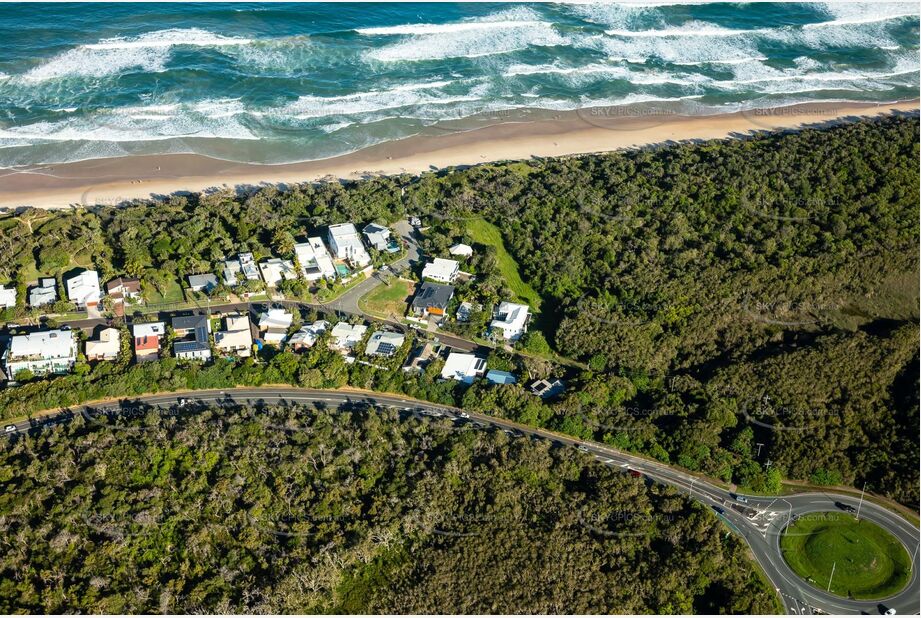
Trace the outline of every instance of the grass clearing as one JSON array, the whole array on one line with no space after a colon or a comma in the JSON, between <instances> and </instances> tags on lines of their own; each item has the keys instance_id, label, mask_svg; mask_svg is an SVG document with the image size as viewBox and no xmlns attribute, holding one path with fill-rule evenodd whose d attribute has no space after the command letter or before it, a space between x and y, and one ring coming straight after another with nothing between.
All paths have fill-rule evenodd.
<instances>
[{"instance_id":1,"label":"grass clearing","mask_svg":"<svg viewBox=\"0 0 921 618\"><path fill-rule=\"evenodd\" d=\"M852 515L838 512L804 514L788 528L781 540L781 548L784 558L795 572L820 589L825 590L831 581L831 592L846 597L869 600L886 598L902 590L908 582L910 571L910 557L898 540L877 525L865 520L859 521Z\"/></svg>"},{"instance_id":2,"label":"grass clearing","mask_svg":"<svg viewBox=\"0 0 921 618\"><path fill-rule=\"evenodd\" d=\"M529 305L534 312L539 312L541 303L541 296L528 284L520 276L518 264L505 248L499 228L481 218L468 220L466 226L467 232L475 243L496 247L499 268L503 277L519 301Z\"/></svg>"},{"instance_id":3,"label":"grass clearing","mask_svg":"<svg viewBox=\"0 0 921 618\"><path fill-rule=\"evenodd\" d=\"M146 300L148 304L152 304L179 303L185 300L181 286L177 279L171 280L162 294L152 286L145 289Z\"/></svg>"},{"instance_id":4,"label":"grass clearing","mask_svg":"<svg viewBox=\"0 0 921 618\"><path fill-rule=\"evenodd\" d=\"M378 315L382 317L399 319L406 314L407 305L414 292L414 283L400 279L394 278L388 284L379 286L368 293L359 300L359 305L361 309L372 315Z\"/></svg>"}]
</instances>

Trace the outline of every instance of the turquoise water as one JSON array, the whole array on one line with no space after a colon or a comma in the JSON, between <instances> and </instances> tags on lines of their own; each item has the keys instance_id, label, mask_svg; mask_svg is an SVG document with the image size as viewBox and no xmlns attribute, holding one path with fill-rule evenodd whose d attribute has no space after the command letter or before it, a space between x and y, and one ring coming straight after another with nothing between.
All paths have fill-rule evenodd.
<instances>
[{"instance_id":1,"label":"turquoise water","mask_svg":"<svg viewBox=\"0 0 921 618\"><path fill-rule=\"evenodd\" d=\"M157 4L5 4L0 17L0 166L28 165L134 154L194 152L236 161L269 163L321 159L397 138L577 110L620 107L708 114L811 101L895 101L919 96L919 17L916 3L834 4L664 4L651 6L563 4Z\"/></svg>"}]
</instances>

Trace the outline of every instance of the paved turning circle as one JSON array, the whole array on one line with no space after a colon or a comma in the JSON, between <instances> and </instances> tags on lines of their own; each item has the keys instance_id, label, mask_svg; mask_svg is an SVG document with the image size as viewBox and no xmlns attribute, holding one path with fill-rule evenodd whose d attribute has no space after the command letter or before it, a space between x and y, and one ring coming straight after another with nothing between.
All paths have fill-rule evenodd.
<instances>
[{"instance_id":1,"label":"paved turning circle","mask_svg":"<svg viewBox=\"0 0 921 618\"><path fill-rule=\"evenodd\" d=\"M866 520L857 520L854 515L841 512L815 512L802 515L786 529L781 540L781 547L784 558L796 573L817 587L848 598L873 600L887 598L901 591L908 583L911 564L909 555L898 540L879 526Z\"/></svg>"}]
</instances>

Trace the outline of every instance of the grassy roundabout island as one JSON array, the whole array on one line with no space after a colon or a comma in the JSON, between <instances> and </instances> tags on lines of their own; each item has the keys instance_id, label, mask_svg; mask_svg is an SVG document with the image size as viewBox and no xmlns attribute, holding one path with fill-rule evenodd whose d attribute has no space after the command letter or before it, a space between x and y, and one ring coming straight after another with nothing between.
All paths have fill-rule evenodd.
<instances>
[{"instance_id":1,"label":"grassy roundabout island","mask_svg":"<svg viewBox=\"0 0 921 618\"><path fill-rule=\"evenodd\" d=\"M784 558L794 571L817 587L827 589L831 578L831 592L843 596L858 599L884 599L902 590L908 582L910 569L910 558L898 540L877 525L864 520L858 521L853 515L835 512L804 514L788 528L781 540L781 547Z\"/></svg>"}]
</instances>

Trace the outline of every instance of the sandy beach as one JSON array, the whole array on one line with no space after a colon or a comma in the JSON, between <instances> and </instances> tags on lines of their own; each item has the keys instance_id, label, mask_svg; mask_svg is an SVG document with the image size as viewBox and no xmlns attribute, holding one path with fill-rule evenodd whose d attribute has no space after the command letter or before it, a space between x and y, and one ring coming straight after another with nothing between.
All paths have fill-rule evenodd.
<instances>
[{"instance_id":1,"label":"sandy beach","mask_svg":"<svg viewBox=\"0 0 921 618\"><path fill-rule=\"evenodd\" d=\"M822 103L760 109L723 115L689 117L634 108L595 108L560 114L552 119L528 122L506 122L474 130L447 132L442 135L417 136L373 146L354 153L329 159L280 165L252 165L219 160L197 155L162 155L101 159L29 168L10 168L0 171L0 209L28 206L43 208L65 208L77 206L117 205L133 200L223 187L231 188L264 184L309 182L325 178L355 179L371 175L412 174L449 167L474 165L488 162L595 153L688 140L702 140L742 136L762 131L824 125L831 122L890 113L918 111L919 100L883 104Z\"/></svg>"}]
</instances>

